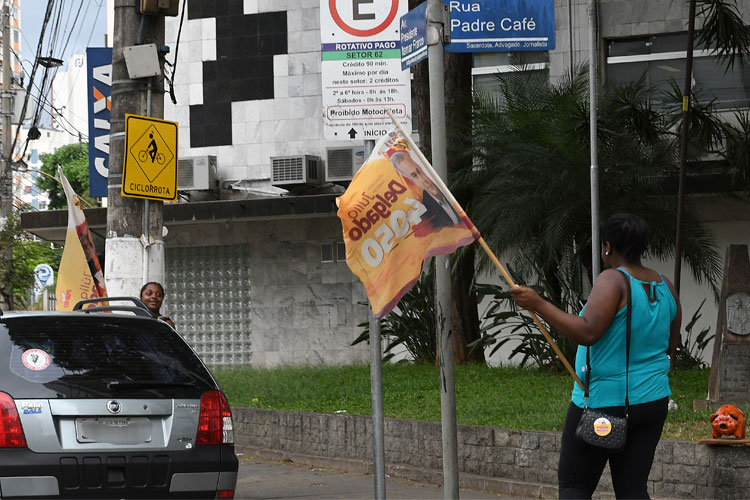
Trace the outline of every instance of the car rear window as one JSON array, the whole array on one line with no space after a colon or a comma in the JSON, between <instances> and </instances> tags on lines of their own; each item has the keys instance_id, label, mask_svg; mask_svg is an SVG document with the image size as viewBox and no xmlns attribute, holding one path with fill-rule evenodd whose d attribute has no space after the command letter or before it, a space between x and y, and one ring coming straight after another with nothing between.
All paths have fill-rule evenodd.
<instances>
[{"instance_id":1,"label":"car rear window","mask_svg":"<svg viewBox=\"0 0 750 500\"><path fill-rule=\"evenodd\" d=\"M21 318L9 319L0 324L0 389L16 398L199 398L202 392L216 388L215 382L189 346L170 328L154 320L101 319L103 315L85 317Z\"/></svg>"}]
</instances>

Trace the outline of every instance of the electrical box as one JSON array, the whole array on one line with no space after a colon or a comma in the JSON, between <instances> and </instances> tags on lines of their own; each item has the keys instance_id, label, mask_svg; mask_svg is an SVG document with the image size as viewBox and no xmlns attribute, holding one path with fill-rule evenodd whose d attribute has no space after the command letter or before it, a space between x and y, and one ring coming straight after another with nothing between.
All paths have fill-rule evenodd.
<instances>
[{"instance_id":1,"label":"electrical box","mask_svg":"<svg viewBox=\"0 0 750 500\"><path fill-rule=\"evenodd\" d=\"M140 14L153 15L177 16L179 9L179 0L140 0Z\"/></svg>"},{"instance_id":2,"label":"electrical box","mask_svg":"<svg viewBox=\"0 0 750 500\"><path fill-rule=\"evenodd\" d=\"M129 78L133 79L149 77L161 75L162 71L160 65L156 45L152 44L124 47L123 52L128 72Z\"/></svg>"}]
</instances>

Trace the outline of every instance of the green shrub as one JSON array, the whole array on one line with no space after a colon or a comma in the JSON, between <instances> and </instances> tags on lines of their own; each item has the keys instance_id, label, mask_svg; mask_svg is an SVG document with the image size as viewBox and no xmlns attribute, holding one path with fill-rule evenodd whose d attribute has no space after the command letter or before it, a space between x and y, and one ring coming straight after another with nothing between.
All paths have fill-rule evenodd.
<instances>
[{"instance_id":1,"label":"green shrub","mask_svg":"<svg viewBox=\"0 0 750 500\"><path fill-rule=\"evenodd\" d=\"M380 320L381 337L386 341L384 361L392 359L398 346L402 346L407 350L415 363L435 363L436 357L436 336L434 328L436 324L434 290L434 268L430 261L412 289L403 296L394 310ZM358 324L364 330L350 345L355 345L365 341L369 344L370 333L369 322Z\"/></svg>"}]
</instances>

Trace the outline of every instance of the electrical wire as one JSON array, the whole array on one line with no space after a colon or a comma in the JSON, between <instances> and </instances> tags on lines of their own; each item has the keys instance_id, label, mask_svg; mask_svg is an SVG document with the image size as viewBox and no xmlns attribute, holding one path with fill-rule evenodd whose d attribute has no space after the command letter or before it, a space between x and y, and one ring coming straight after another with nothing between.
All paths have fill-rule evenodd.
<instances>
[{"instance_id":1,"label":"electrical wire","mask_svg":"<svg viewBox=\"0 0 750 500\"><path fill-rule=\"evenodd\" d=\"M186 9L186 0L183 0L182 5L182 9L175 48L174 62L171 63L165 59L165 71L167 66L171 67L169 76L166 75L166 70L164 77L169 85L169 94L173 104L177 104L176 97L174 91L174 80L178 59L177 60L179 50L181 33Z\"/></svg>"},{"instance_id":2,"label":"electrical wire","mask_svg":"<svg viewBox=\"0 0 750 500\"><path fill-rule=\"evenodd\" d=\"M33 63L30 78L21 112L21 116L24 117L27 109L29 99L31 95L31 88L33 84L36 71L39 65L39 59L41 56L44 37L47 25L51 16L54 0L48 0L47 8L45 12L45 16L42 25L39 42L38 41L36 56ZM10 149L11 155L15 148L19 131L22 124L19 123Z\"/></svg>"},{"instance_id":3,"label":"electrical wire","mask_svg":"<svg viewBox=\"0 0 750 500\"><path fill-rule=\"evenodd\" d=\"M59 109L53 106L52 102L48 99L36 83L31 80L32 85L39 91L39 97L36 96L27 92L27 98L35 99L34 100L37 105L48 105L50 109L56 112L58 118L57 122L61 129L70 135L76 137L80 140L83 138L88 142L88 135L78 130L68 118L62 113L62 109ZM25 152L29 141L28 134L25 141L23 155ZM24 74L29 75L29 73L21 63L21 68ZM15 50L11 49L17 58L18 54ZM24 120L22 116L19 128ZM69 128L73 129L72 132ZM69 97L72 96L72 92Z\"/></svg>"},{"instance_id":4,"label":"electrical wire","mask_svg":"<svg viewBox=\"0 0 750 500\"><path fill-rule=\"evenodd\" d=\"M98 4L98 7L87 42L86 43L86 47L88 47L93 36L99 16L103 2L103 1ZM82 71L78 71L75 75L73 83L70 87L70 90L68 96L68 102L70 102L72 96L75 88L75 85ZM73 129L77 131L79 135L87 135L76 129L68 119L68 123L69 123ZM81 27L84 25L81 23ZM62 116L61 112L59 116Z\"/></svg>"},{"instance_id":5,"label":"electrical wire","mask_svg":"<svg viewBox=\"0 0 750 500\"><path fill-rule=\"evenodd\" d=\"M47 67L43 76L41 88L30 74L30 82L39 90L39 98L35 98L36 108L32 120L32 127L38 123L45 108L49 106L51 117L56 118L58 126L72 136L85 137L88 141L88 135L77 129L63 113L61 108L56 108L47 96L51 94L52 84L57 73L57 67L53 72L51 78ZM78 23L83 8L84 0L80 0L72 25L68 22L72 14L72 9L68 11L65 25L71 27L66 30L68 35L62 50L64 56L77 23L79 27L76 39L79 40L84 22ZM58 43L60 32L60 21L63 16L63 3L58 4L56 20L48 46L47 52L52 56ZM94 20L87 42L87 46L93 36L100 13L104 1L99 1ZM76 75L68 97L69 103L76 82L81 72L79 70ZM27 148L29 140L27 136L24 148L24 155ZM20 55L13 51L16 58L21 61ZM27 89L25 107L30 94ZM21 64L22 70L27 74L26 68ZM42 28L42 34L46 28L46 22ZM42 42L43 34L40 39L40 45ZM32 65L32 74L34 69L34 65ZM91 0L87 0L90 6Z\"/></svg>"}]
</instances>

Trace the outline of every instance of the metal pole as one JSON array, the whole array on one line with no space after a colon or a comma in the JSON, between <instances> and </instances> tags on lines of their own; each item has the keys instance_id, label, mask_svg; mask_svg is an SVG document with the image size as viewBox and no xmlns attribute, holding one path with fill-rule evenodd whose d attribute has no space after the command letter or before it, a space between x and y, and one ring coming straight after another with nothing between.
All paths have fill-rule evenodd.
<instances>
[{"instance_id":1,"label":"metal pole","mask_svg":"<svg viewBox=\"0 0 750 500\"><path fill-rule=\"evenodd\" d=\"M600 254L599 211L598 162L597 127L597 67L598 63L597 54L597 25L596 0L589 0L588 12L589 16L589 74L590 108L590 155L591 223L591 231L592 283L595 281L600 271Z\"/></svg>"},{"instance_id":2,"label":"metal pole","mask_svg":"<svg viewBox=\"0 0 750 500\"><path fill-rule=\"evenodd\" d=\"M382 375L382 354L380 320L374 317L371 310L369 323L371 394L372 422L373 459L374 467L374 498L380 500L385 499L385 467L384 434L383 390ZM375 146L375 140L365 140L365 158L369 157Z\"/></svg>"},{"instance_id":3,"label":"metal pole","mask_svg":"<svg viewBox=\"0 0 750 500\"><path fill-rule=\"evenodd\" d=\"M148 248L150 244L150 227L150 199L144 199L143 230L143 239L142 243L143 247L142 263L143 283L149 282L149 263ZM152 84L152 78L148 78L146 108L145 116L151 116Z\"/></svg>"},{"instance_id":4,"label":"metal pole","mask_svg":"<svg viewBox=\"0 0 750 500\"><path fill-rule=\"evenodd\" d=\"M444 499L459 499L457 456L457 433L455 396L453 338L451 310L451 293L450 260L449 256L437 256L436 261L436 291L437 333L440 352L441 417L443 456ZM430 112L432 155L432 165L440 178L447 179L444 67L442 38L444 6L440 0L428 0L428 59L430 98Z\"/></svg>"},{"instance_id":5,"label":"metal pole","mask_svg":"<svg viewBox=\"0 0 750 500\"><path fill-rule=\"evenodd\" d=\"M682 109L682 120L680 136L680 164L678 190L675 248L675 259L674 282L675 289L678 295L680 291L681 273L681 262L682 230L684 206L684 187L687 164L687 158L690 106L690 101L692 89L693 44L694 40L695 22L696 0L690 0L687 38L688 39Z\"/></svg>"}]
</instances>

